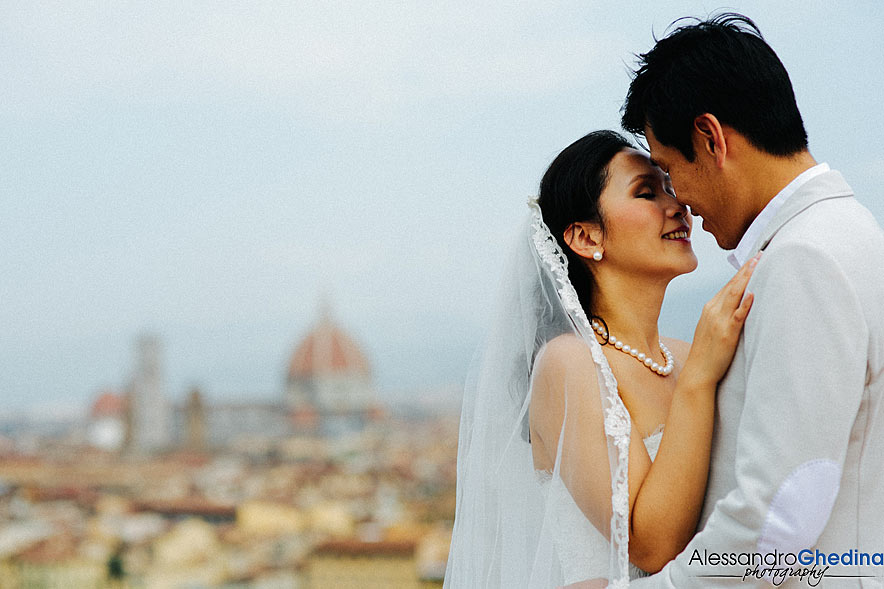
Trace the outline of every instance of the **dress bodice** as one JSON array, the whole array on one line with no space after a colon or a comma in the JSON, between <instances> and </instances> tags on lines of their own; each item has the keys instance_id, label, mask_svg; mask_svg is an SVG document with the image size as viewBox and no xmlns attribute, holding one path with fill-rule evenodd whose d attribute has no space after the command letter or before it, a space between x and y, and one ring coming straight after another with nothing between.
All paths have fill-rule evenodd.
<instances>
[{"instance_id":1,"label":"dress bodice","mask_svg":"<svg viewBox=\"0 0 884 589\"><path fill-rule=\"evenodd\" d=\"M537 471L539 481L553 518L555 548L561 562L565 585L596 577L599 571L608 571L609 561L610 543L590 522L576 504L561 478L547 471ZM663 432L662 424L655 432L642 440L652 461L656 458ZM630 562L630 579L648 575Z\"/></svg>"}]
</instances>

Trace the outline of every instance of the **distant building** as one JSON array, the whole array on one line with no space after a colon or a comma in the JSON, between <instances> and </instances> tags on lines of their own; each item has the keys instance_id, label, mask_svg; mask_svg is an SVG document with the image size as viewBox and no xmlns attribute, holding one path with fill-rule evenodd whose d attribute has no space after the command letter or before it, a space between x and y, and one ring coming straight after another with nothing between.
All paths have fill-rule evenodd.
<instances>
[{"instance_id":1,"label":"distant building","mask_svg":"<svg viewBox=\"0 0 884 589\"><path fill-rule=\"evenodd\" d=\"M415 541L391 542L364 542L350 539L326 541L317 546L308 558L306 569L306 586L310 589L385 589L391 587L406 589L421 589L421 582L415 557L416 545Z\"/></svg>"},{"instance_id":2,"label":"distant building","mask_svg":"<svg viewBox=\"0 0 884 589\"><path fill-rule=\"evenodd\" d=\"M108 391L104 391L94 402L89 413L89 422L87 428L87 437L90 444L94 447L107 451L117 451L122 449L126 435L126 423L127 403L124 395Z\"/></svg>"},{"instance_id":3,"label":"distant building","mask_svg":"<svg viewBox=\"0 0 884 589\"><path fill-rule=\"evenodd\" d=\"M332 320L329 313L325 310L315 326L296 347L289 364L286 381L287 399L296 429L331 436L363 429L367 422L379 415L379 410L371 376L371 370L366 356L356 342Z\"/></svg>"},{"instance_id":4,"label":"distant building","mask_svg":"<svg viewBox=\"0 0 884 589\"><path fill-rule=\"evenodd\" d=\"M385 589L391 587L402 589L435 589L442 586L444 570L438 575L436 570L427 574L426 565L422 560L426 551L423 546L426 542L415 540L392 540L364 541L350 538L330 540L317 545L306 560L304 584L308 589Z\"/></svg>"},{"instance_id":5,"label":"distant building","mask_svg":"<svg viewBox=\"0 0 884 589\"><path fill-rule=\"evenodd\" d=\"M172 446L195 453L212 452L221 449L246 448L250 447L262 449L259 454L264 453L270 441L285 438L293 433L288 407L281 401L256 399L254 395L242 394L243 402L211 402L199 391L194 388L184 401L173 406L171 415L172 431Z\"/></svg>"},{"instance_id":6,"label":"distant building","mask_svg":"<svg viewBox=\"0 0 884 589\"><path fill-rule=\"evenodd\" d=\"M89 432L91 445L108 450L124 449L133 454L146 454L177 448L197 453L212 452L222 448L231 449L260 457L272 455L274 441L296 436L334 438L363 431L368 424L383 418L385 412L378 403L367 356L353 338L324 311L310 331L298 342L287 364L284 391L275 398L257 399L252 395L241 394L234 401L210 402L200 390L194 388L182 402L172 403L167 396L160 340L154 336L141 336L136 343L133 375L126 395L104 396L96 400Z\"/></svg>"},{"instance_id":7,"label":"distant building","mask_svg":"<svg viewBox=\"0 0 884 589\"><path fill-rule=\"evenodd\" d=\"M284 438L291 434L291 426L286 406L279 402L263 402L255 399L255 401L235 403L217 403L208 408L206 415L207 441L211 447L226 447L260 439L267 440Z\"/></svg>"},{"instance_id":8,"label":"distant building","mask_svg":"<svg viewBox=\"0 0 884 589\"><path fill-rule=\"evenodd\" d=\"M197 452L202 452L206 450L206 409L200 389L194 388L190 393L184 409L186 422L186 435L185 448L190 451Z\"/></svg>"},{"instance_id":9,"label":"distant building","mask_svg":"<svg viewBox=\"0 0 884 589\"><path fill-rule=\"evenodd\" d=\"M129 449L136 453L147 453L167 448L171 442L171 408L166 398L164 377L161 358L161 343L156 336L143 336L137 340L136 349L135 365L129 401L129 423L130 431L128 437Z\"/></svg>"}]
</instances>

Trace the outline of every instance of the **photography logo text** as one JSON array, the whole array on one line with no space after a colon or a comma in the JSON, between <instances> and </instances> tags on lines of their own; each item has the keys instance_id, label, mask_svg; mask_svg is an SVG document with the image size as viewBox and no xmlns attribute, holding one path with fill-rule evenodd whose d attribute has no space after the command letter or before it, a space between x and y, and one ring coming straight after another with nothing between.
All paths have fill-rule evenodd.
<instances>
[{"instance_id":1,"label":"photography logo text","mask_svg":"<svg viewBox=\"0 0 884 589\"><path fill-rule=\"evenodd\" d=\"M700 567L729 567L728 574L699 574L695 576L711 578L739 578L744 581L764 580L776 586L780 585L790 579L796 579L813 587L817 587L825 576L845 578L875 577L871 574L845 574L842 568L836 576L829 569L834 566L849 567L857 567L884 566L884 552L869 552L852 549L842 552L826 552L819 550L805 549L797 552L724 552L695 549L690 557L689 566ZM739 566L740 573L732 572Z\"/></svg>"}]
</instances>

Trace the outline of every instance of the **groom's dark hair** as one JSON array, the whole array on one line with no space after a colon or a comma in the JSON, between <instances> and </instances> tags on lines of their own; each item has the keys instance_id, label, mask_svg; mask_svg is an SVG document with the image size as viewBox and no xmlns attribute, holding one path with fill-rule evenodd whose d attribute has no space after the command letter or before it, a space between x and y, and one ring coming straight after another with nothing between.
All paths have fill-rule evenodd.
<instances>
[{"instance_id":1,"label":"groom's dark hair","mask_svg":"<svg viewBox=\"0 0 884 589\"><path fill-rule=\"evenodd\" d=\"M795 154L807 148L807 136L788 74L773 49L765 42L759 29L750 18L734 13L723 13L705 20L691 19L691 23L679 26L661 40L648 52L641 55L622 110L622 127L633 134L643 135L647 124L661 144L676 148L690 161L695 157L691 136L694 119L701 114L710 113L743 135L753 146L772 155L785 156ZM686 19L678 19L671 27Z\"/></svg>"}]
</instances>

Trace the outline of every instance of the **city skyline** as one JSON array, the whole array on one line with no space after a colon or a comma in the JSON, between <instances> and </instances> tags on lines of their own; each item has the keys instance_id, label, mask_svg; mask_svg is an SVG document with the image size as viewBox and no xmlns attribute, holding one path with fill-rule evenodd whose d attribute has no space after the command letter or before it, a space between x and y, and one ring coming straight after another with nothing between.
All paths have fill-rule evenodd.
<instances>
[{"instance_id":1,"label":"city skyline","mask_svg":"<svg viewBox=\"0 0 884 589\"><path fill-rule=\"evenodd\" d=\"M386 5L263 2L241 8L204 3L157 3L141 8L108 3L27 3L4 11L0 123L7 132L0 146L0 277L0 414L86 407L102 389L122 387L131 373L132 342L144 332L163 340L170 398L179 401L195 385L211 399L274 397L284 392L286 360L329 300L333 317L365 348L379 393L392 404L415 395L457 398L512 240L545 167L560 149L592 128L619 128L618 117L634 53L648 49L674 18L705 15L720 6L699 1L572 2L544 6ZM816 158L843 172L862 202L884 221L879 184L884 175L876 130L884 128L878 100L884 92L884 54L879 40L884 12L875 2L852 3L739 1L730 6L754 18L789 70ZM700 270L673 282L660 320L663 333L688 339L703 304L732 272L721 250L698 227L694 237Z\"/></svg>"}]
</instances>

